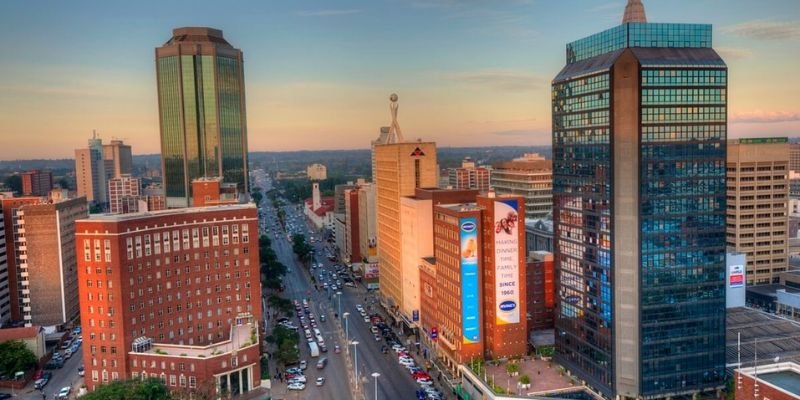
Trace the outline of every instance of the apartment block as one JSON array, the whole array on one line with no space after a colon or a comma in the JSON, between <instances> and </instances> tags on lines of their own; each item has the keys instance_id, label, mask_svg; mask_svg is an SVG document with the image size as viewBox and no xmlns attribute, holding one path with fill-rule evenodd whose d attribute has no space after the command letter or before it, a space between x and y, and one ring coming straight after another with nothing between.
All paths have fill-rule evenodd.
<instances>
[{"instance_id":1,"label":"apartment block","mask_svg":"<svg viewBox=\"0 0 800 400\"><path fill-rule=\"evenodd\" d=\"M448 169L448 186L454 189L476 189L482 192L487 192L490 188L491 169L477 165L471 158L467 157L462 162L461 167Z\"/></svg>"},{"instance_id":2,"label":"apartment block","mask_svg":"<svg viewBox=\"0 0 800 400\"><path fill-rule=\"evenodd\" d=\"M496 163L493 167L491 174L492 187L498 195L518 195L525 198L525 215L529 218L543 218L552 212L552 191L553 185L552 162L537 154L526 154L522 157L509 161Z\"/></svg>"},{"instance_id":3,"label":"apartment block","mask_svg":"<svg viewBox=\"0 0 800 400\"><path fill-rule=\"evenodd\" d=\"M27 196L33 195L34 196L47 196L49 192L53 187L52 173L50 171L32 170L20 174L22 185L22 195Z\"/></svg>"}]
</instances>

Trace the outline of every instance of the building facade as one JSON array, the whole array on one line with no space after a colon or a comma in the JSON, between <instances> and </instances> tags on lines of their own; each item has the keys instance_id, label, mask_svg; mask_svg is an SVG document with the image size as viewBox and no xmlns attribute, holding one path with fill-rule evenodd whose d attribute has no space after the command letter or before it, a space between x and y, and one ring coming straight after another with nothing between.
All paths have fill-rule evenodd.
<instances>
[{"instance_id":1,"label":"building facade","mask_svg":"<svg viewBox=\"0 0 800 400\"><path fill-rule=\"evenodd\" d=\"M789 169L792 171L800 172L800 143L790 143L789 146L789 150L790 160Z\"/></svg>"},{"instance_id":2,"label":"building facade","mask_svg":"<svg viewBox=\"0 0 800 400\"><path fill-rule=\"evenodd\" d=\"M555 281L553 263L553 254L545 251L537 251L529 253L527 261L526 272L526 278L527 296L526 300L528 312L528 331L533 331L553 329L554 325L555 297Z\"/></svg>"},{"instance_id":3,"label":"building facade","mask_svg":"<svg viewBox=\"0 0 800 400\"><path fill-rule=\"evenodd\" d=\"M141 183L140 179L127 175L120 175L122 176L112 178L108 180L109 203L109 209L111 213L128 213L140 211L139 202L145 199L141 195Z\"/></svg>"},{"instance_id":4,"label":"building facade","mask_svg":"<svg viewBox=\"0 0 800 400\"><path fill-rule=\"evenodd\" d=\"M55 203L28 204L17 209L15 214L14 229L15 249L16 249L20 314L26 326L55 326L70 322L78 316L79 311L78 296L77 263L75 251L75 221L84 218L88 215L87 202L84 196Z\"/></svg>"},{"instance_id":5,"label":"building facade","mask_svg":"<svg viewBox=\"0 0 800 400\"><path fill-rule=\"evenodd\" d=\"M4 215L2 211L2 203L0 203L0 328L5 327L11 320L11 289L9 275L10 273L8 263L9 254L6 244L6 235L4 219Z\"/></svg>"},{"instance_id":6,"label":"building facade","mask_svg":"<svg viewBox=\"0 0 800 400\"><path fill-rule=\"evenodd\" d=\"M3 214L5 235L5 245L7 256L7 261L10 306L11 321L22 321L22 314L20 305L21 291L19 287L21 279L21 275L19 271L20 257L20 251L18 250L14 232L19 226L18 222L19 218L17 214L22 206L30 204L39 204L44 202L46 198L33 196L19 197L6 197L0 196L0 202Z\"/></svg>"},{"instance_id":7,"label":"building facade","mask_svg":"<svg viewBox=\"0 0 800 400\"><path fill-rule=\"evenodd\" d=\"M107 174L105 169L104 152L102 141L95 132L92 138L88 140L88 148L75 149L75 169L77 189L78 196L86 197L88 201L102 204L108 202L107 193Z\"/></svg>"},{"instance_id":8,"label":"building facade","mask_svg":"<svg viewBox=\"0 0 800 400\"><path fill-rule=\"evenodd\" d=\"M629 0L623 24L566 45L567 64L552 82L555 268L556 272L556 360L606 397L655 398L709 391L725 386L725 169L727 125L727 66L712 47L711 25L647 23L641 1Z\"/></svg>"},{"instance_id":9,"label":"building facade","mask_svg":"<svg viewBox=\"0 0 800 400\"><path fill-rule=\"evenodd\" d=\"M194 179L204 177L223 177L224 182L235 183L241 193L249 193L245 94L242 52L228 43L220 30L200 27L189 27L174 29L172 38L155 51L160 118L163 182L167 205L171 208L188 207L192 198L191 183Z\"/></svg>"},{"instance_id":10,"label":"building facade","mask_svg":"<svg viewBox=\"0 0 800 400\"><path fill-rule=\"evenodd\" d=\"M53 183L52 174L50 171L32 170L20 174L22 185L22 196L47 196L53 188Z\"/></svg>"},{"instance_id":11,"label":"building facade","mask_svg":"<svg viewBox=\"0 0 800 400\"><path fill-rule=\"evenodd\" d=\"M309 180L318 181L327 179L327 169L324 165L317 163L307 166L306 170L306 174Z\"/></svg>"},{"instance_id":12,"label":"building facade","mask_svg":"<svg viewBox=\"0 0 800 400\"><path fill-rule=\"evenodd\" d=\"M727 245L732 248L747 255L746 275L747 285L778 283L780 273L788 269L789 233L789 165L790 161L788 139L784 137L774 138L740 139L728 142L727 157Z\"/></svg>"},{"instance_id":13,"label":"building facade","mask_svg":"<svg viewBox=\"0 0 800 400\"><path fill-rule=\"evenodd\" d=\"M462 162L461 167L448 169L448 185L453 189L476 189L482 192L487 192L490 188L491 172L489 168L477 166L471 158L467 157Z\"/></svg>"},{"instance_id":14,"label":"building facade","mask_svg":"<svg viewBox=\"0 0 800 400\"><path fill-rule=\"evenodd\" d=\"M394 312L397 319L403 297L403 268L401 236L401 197L414 195L417 188L436 187L438 174L436 148L435 142L406 142L401 143L374 145L374 154L376 165L376 210L378 255L380 275L380 290L381 300L386 309Z\"/></svg>"},{"instance_id":15,"label":"building facade","mask_svg":"<svg viewBox=\"0 0 800 400\"><path fill-rule=\"evenodd\" d=\"M131 146L125 144L120 140L111 140L111 143L103 145L103 156L105 165L104 168L108 179L120 177L124 175L131 175L133 167Z\"/></svg>"},{"instance_id":16,"label":"building facade","mask_svg":"<svg viewBox=\"0 0 800 400\"><path fill-rule=\"evenodd\" d=\"M536 154L527 154L511 161L496 163L493 167L491 174L492 188L500 195L519 195L525 198L525 213L528 218L543 218L552 212L552 181L553 177L552 162Z\"/></svg>"},{"instance_id":17,"label":"building facade","mask_svg":"<svg viewBox=\"0 0 800 400\"><path fill-rule=\"evenodd\" d=\"M260 385L259 342L258 322L261 316L257 210L252 204L164 211L145 214L94 215L77 223L76 250L79 254L80 303L84 342L83 347L87 389L91 392L97 385L120 379L147 377L160 378L173 391L202 392L209 396L247 392Z\"/></svg>"}]
</instances>

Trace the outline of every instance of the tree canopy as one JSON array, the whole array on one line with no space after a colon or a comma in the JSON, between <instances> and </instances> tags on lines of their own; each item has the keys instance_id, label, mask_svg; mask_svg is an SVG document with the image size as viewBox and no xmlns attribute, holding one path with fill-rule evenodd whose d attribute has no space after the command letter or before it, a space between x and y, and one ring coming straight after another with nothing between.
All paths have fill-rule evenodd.
<instances>
[{"instance_id":1,"label":"tree canopy","mask_svg":"<svg viewBox=\"0 0 800 400\"><path fill-rule=\"evenodd\" d=\"M143 380L132 380L116 381L106 384L98 386L91 392L82 397L83 400L173 400L174 398L170 393L167 387L160 380L153 378Z\"/></svg>"},{"instance_id":2,"label":"tree canopy","mask_svg":"<svg viewBox=\"0 0 800 400\"><path fill-rule=\"evenodd\" d=\"M14 377L17 372L26 372L36 365L37 359L35 355L22 341L14 340L0 343L0 375L8 377Z\"/></svg>"}]
</instances>

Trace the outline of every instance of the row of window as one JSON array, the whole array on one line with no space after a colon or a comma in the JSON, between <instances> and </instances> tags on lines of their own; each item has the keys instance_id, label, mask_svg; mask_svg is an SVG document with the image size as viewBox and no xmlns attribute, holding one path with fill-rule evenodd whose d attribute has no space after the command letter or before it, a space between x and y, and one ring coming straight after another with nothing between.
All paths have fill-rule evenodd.
<instances>
[{"instance_id":1,"label":"row of window","mask_svg":"<svg viewBox=\"0 0 800 400\"><path fill-rule=\"evenodd\" d=\"M726 89L720 88L707 89L705 88L689 89L678 88L674 89L643 89L641 95L642 105L679 104L726 104Z\"/></svg>"},{"instance_id":2,"label":"row of window","mask_svg":"<svg viewBox=\"0 0 800 400\"><path fill-rule=\"evenodd\" d=\"M646 69L642 71L642 87L655 86L708 86L725 87L727 83L727 71L720 69L673 69L669 70L659 69Z\"/></svg>"},{"instance_id":3,"label":"row of window","mask_svg":"<svg viewBox=\"0 0 800 400\"><path fill-rule=\"evenodd\" d=\"M167 253L174 251L197 249L201 247L201 237L202 239L202 247L220 246L220 226L216 225L209 227L196 228L177 230L172 230L170 241L170 232L163 232L163 241L161 232L126 238L127 256L128 260L156 254ZM221 242L224 247L231 243L238 244L240 239L240 224L221 225ZM241 224L241 243L249 243L249 224Z\"/></svg>"}]
</instances>

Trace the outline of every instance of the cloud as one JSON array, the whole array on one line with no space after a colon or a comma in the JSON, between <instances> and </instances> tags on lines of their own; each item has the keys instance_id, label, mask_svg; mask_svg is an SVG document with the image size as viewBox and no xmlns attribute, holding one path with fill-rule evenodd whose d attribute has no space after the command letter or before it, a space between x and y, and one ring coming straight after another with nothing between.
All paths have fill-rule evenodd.
<instances>
[{"instance_id":1,"label":"cloud","mask_svg":"<svg viewBox=\"0 0 800 400\"><path fill-rule=\"evenodd\" d=\"M316 17L337 16L357 14L364 11L361 9L324 9L322 10L313 10L301 11L297 13L299 16L308 17Z\"/></svg>"},{"instance_id":2,"label":"cloud","mask_svg":"<svg viewBox=\"0 0 800 400\"><path fill-rule=\"evenodd\" d=\"M471 85L491 88L497 90L509 91L532 90L541 88L546 80L537 74L529 72L506 69L485 69L481 70L448 73L444 74L443 78L453 82Z\"/></svg>"},{"instance_id":3,"label":"cloud","mask_svg":"<svg viewBox=\"0 0 800 400\"><path fill-rule=\"evenodd\" d=\"M714 49L721 55L723 59L730 60L738 60L750 58L754 55L751 50L746 48L726 47L719 47Z\"/></svg>"},{"instance_id":4,"label":"cloud","mask_svg":"<svg viewBox=\"0 0 800 400\"><path fill-rule=\"evenodd\" d=\"M778 40L795 38L800 37L800 21L768 21L761 20L742 23L722 29L726 32L755 39L768 40Z\"/></svg>"},{"instance_id":5,"label":"cloud","mask_svg":"<svg viewBox=\"0 0 800 400\"><path fill-rule=\"evenodd\" d=\"M800 121L800 112L787 112L777 111L768 112L757 110L758 111L743 112L734 114L730 119L730 122L736 124L751 124L770 123L793 122Z\"/></svg>"}]
</instances>

